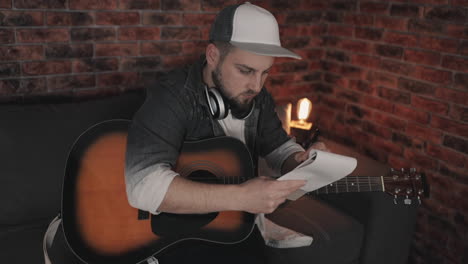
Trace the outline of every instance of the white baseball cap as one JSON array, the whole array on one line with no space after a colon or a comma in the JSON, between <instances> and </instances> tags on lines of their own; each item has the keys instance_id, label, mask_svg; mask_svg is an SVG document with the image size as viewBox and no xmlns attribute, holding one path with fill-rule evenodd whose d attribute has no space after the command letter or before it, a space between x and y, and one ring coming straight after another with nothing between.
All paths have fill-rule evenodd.
<instances>
[{"instance_id":1,"label":"white baseball cap","mask_svg":"<svg viewBox=\"0 0 468 264\"><path fill-rule=\"evenodd\" d=\"M302 58L295 53L282 47L280 41L278 24L274 16L269 11L245 1L244 4L229 6L220 11L213 24L210 31L210 41L229 42L234 46L246 51L262 55L277 57L288 57L298 59Z\"/></svg>"}]
</instances>

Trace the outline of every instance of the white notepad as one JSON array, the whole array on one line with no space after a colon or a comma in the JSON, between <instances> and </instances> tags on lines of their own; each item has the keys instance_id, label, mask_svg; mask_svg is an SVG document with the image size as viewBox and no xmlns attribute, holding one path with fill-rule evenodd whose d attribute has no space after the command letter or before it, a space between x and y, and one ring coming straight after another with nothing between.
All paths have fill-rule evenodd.
<instances>
[{"instance_id":1,"label":"white notepad","mask_svg":"<svg viewBox=\"0 0 468 264\"><path fill-rule=\"evenodd\" d=\"M312 150L309 154L308 159L299 165L293 170L277 179L280 180L295 180L299 179L307 181L306 185L301 188L287 197L290 200L295 200L307 193L318 189L341 179L353 172L357 165L357 161L355 158L318 150Z\"/></svg>"}]
</instances>

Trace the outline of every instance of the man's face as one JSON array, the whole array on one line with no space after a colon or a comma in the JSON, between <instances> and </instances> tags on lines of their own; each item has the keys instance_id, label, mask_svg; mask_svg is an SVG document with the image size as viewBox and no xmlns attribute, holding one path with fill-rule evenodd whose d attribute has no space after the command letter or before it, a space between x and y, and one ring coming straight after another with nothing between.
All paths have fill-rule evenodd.
<instances>
[{"instance_id":1,"label":"man's face","mask_svg":"<svg viewBox=\"0 0 468 264\"><path fill-rule=\"evenodd\" d=\"M269 71L274 61L273 57L259 55L244 51L237 48L233 48L224 59L217 64L215 69L212 73L212 78L214 83L219 89L223 96L228 99L232 111L235 116L242 116L248 113L255 97L260 91L261 91Z\"/></svg>"}]
</instances>

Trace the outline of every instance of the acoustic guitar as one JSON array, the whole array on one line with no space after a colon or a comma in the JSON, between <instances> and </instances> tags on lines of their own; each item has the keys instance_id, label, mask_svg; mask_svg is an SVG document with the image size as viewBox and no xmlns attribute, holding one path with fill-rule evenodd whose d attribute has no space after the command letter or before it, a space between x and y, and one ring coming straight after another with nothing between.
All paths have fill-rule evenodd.
<instances>
[{"instance_id":1,"label":"acoustic guitar","mask_svg":"<svg viewBox=\"0 0 468 264\"><path fill-rule=\"evenodd\" d=\"M204 214L175 214L163 213L155 215L131 207L127 201L124 172L127 132L130 122L126 120L110 120L91 127L78 138L71 149L67 162L63 187L61 216L66 240L75 255L86 263L141 263L152 257L162 253L166 248L192 240L196 240L224 244L239 243L248 237L254 226L255 215L238 211L229 211ZM184 143L174 170L182 176L195 181L223 184L238 184L254 177L253 163L249 151L241 141L231 137L220 137L204 140ZM318 190L319 193L370 191L384 191L394 196L411 197L418 197L424 193L422 175L413 172L403 174L395 172L388 176L376 177L350 177Z\"/></svg>"}]
</instances>

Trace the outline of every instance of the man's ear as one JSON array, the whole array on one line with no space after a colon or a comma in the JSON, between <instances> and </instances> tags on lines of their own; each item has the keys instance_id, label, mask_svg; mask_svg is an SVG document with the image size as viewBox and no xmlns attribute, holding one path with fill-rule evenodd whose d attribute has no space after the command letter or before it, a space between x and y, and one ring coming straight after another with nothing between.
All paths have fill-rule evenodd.
<instances>
[{"instance_id":1,"label":"man's ear","mask_svg":"<svg viewBox=\"0 0 468 264\"><path fill-rule=\"evenodd\" d=\"M220 56L220 52L218 48L212 43L211 43L207 45L205 54L207 63L208 64L213 68L215 68L219 61Z\"/></svg>"}]
</instances>

